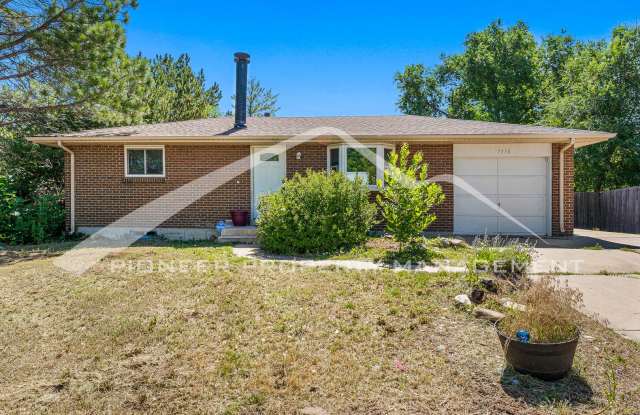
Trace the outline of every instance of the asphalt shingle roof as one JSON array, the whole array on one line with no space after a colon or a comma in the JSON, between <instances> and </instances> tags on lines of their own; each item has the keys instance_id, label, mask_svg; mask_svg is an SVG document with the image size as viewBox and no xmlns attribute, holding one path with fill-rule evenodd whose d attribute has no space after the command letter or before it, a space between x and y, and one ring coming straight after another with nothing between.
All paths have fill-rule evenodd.
<instances>
[{"instance_id":1,"label":"asphalt shingle roof","mask_svg":"<svg viewBox=\"0 0 640 415\"><path fill-rule=\"evenodd\" d=\"M477 135L497 136L528 135L552 135L589 138L610 134L602 132L529 125L524 125L404 115L396 116L346 116L324 117L248 117L246 129L234 129L234 117L224 117L165 123L90 130L55 136L60 137L212 137L288 137L304 133L313 128L326 127L339 129L353 136L369 136L373 137L396 136L454 136Z\"/></svg>"}]
</instances>

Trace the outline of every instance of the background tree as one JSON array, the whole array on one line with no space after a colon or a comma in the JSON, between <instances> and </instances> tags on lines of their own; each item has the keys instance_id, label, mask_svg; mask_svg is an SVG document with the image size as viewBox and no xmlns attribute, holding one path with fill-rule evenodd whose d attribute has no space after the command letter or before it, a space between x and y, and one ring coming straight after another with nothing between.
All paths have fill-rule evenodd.
<instances>
[{"instance_id":1,"label":"background tree","mask_svg":"<svg viewBox=\"0 0 640 415\"><path fill-rule=\"evenodd\" d=\"M438 117L439 116L448 116L444 88L437 76L432 69L425 68L423 64L407 65L403 72L396 73L395 80L397 87L402 91L396 106L404 113L407 114Z\"/></svg>"},{"instance_id":2,"label":"background tree","mask_svg":"<svg viewBox=\"0 0 640 415\"><path fill-rule=\"evenodd\" d=\"M539 68L540 58L535 40L525 24L521 22L505 30L499 20L492 23L483 31L469 34L466 39L464 52L457 55L443 56L441 64L429 69L425 68L421 65L410 65L395 75L396 84L401 92L397 107L405 113L420 115L442 115L458 118L517 123L526 123L533 122L539 109L538 105L541 86L541 78Z\"/></svg>"},{"instance_id":3,"label":"background tree","mask_svg":"<svg viewBox=\"0 0 640 415\"><path fill-rule=\"evenodd\" d=\"M210 88L205 88L205 77L202 69L196 74L191 67L190 60L188 54L182 54L176 60L169 54L157 56L150 64L152 82L146 99L150 108L144 117L144 122L151 123L187 120L218 116L219 102L222 97L218 83L214 83Z\"/></svg>"},{"instance_id":4,"label":"background tree","mask_svg":"<svg viewBox=\"0 0 640 415\"><path fill-rule=\"evenodd\" d=\"M575 172L576 188L582 191L596 191L640 185L640 27L617 27L613 32L610 42L577 43L568 57L545 109L542 120L546 124L558 126L609 131L614 131L619 135L613 140L576 150Z\"/></svg>"},{"instance_id":5,"label":"background tree","mask_svg":"<svg viewBox=\"0 0 640 415\"><path fill-rule=\"evenodd\" d=\"M537 44L525 24L520 22L509 28L503 28L499 20L482 31L467 35L464 52L456 55L443 56L441 63L429 69L419 64L409 65L394 77L399 90L398 108L404 113L411 114L528 124L542 124L564 127L611 131L618 134L617 139L575 150L575 184L578 191L603 190L640 184L640 28L622 26L614 29L610 41L586 42L577 41L564 31L557 35L546 36Z\"/></svg>"},{"instance_id":6,"label":"background tree","mask_svg":"<svg viewBox=\"0 0 640 415\"><path fill-rule=\"evenodd\" d=\"M271 116L275 116L280 109L277 102L279 94L274 94L271 89L264 88L254 77L249 81L247 93L247 110L248 116L254 116L259 117L267 115ZM235 94L231 96L232 104L232 108L235 108ZM232 115L229 112L228 115Z\"/></svg>"},{"instance_id":7,"label":"background tree","mask_svg":"<svg viewBox=\"0 0 640 415\"><path fill-rule=\"evenodd\" d=\"M5 204L0 213L0 240L16 243L37 242L56 236L62 229L64 211L60 202L63 183L63 152L59 149L31 144L24 139L29 136L77 131L86 129L153 122L173 121L216 116L221 95L218 84L205 88L204 73L192 71L188 55L182 55L176 61L169 55L161 56L152 61L140 56L133 57L126 54L124 25L128 10L136 5L134 0L34 0L0 1L0 198Z\"/></svg>"},{"instance_id":8,"label":"background tree","mask_svg":"<svg viewBox=\"0 0 640 415\"><path fill-rule=\"evenodd\" d=\"M125 58L124 45L125 34L122 24L127 18L127 9L136 6L136 0L23 0L0 2L0 101L0 123L15 122L23 114L56 109L93 101L109 88L113 68ZM46 89L39 88L41 84L48 85ZM51 94L46 97L41 94L45 92Z\"/></svg>"}]
</instances>

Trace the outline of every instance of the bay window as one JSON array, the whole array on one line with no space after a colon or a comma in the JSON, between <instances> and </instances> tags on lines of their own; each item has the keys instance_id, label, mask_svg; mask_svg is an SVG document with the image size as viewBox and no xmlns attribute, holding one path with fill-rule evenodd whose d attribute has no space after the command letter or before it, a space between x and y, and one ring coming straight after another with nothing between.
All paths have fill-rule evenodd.
<instances>
[{"instance_id":1,"label":"bay window","mask_svg":"<svg viewBox=\"0 0 640 415\"><path fill-rule=\"evenodd\" d=\"M389 145L350 145L342 144L328 147L328 170L333 171L340 171L352 180L359 178L372 190L377 189L377 179L383 180L385 166L389 156L393 150L393 146Z\"/></svg>"}]
</instances>

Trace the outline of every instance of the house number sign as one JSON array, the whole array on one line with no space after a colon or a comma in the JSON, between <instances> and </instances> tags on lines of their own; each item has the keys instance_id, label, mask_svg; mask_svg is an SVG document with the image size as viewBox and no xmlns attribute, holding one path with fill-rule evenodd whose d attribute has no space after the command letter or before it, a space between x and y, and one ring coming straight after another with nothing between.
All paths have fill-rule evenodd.
<instances>
[{"instance_id":1,"label":"house number sign","mask_svg":"<svg viewBox=\"0 0 640 415\"><path fill-rule=\"evenodd\" d=\"M498 147L497 150L496 149L498 155L507 155L511 154L511 148L507 147Z\"/></svg>"}]
</instances>

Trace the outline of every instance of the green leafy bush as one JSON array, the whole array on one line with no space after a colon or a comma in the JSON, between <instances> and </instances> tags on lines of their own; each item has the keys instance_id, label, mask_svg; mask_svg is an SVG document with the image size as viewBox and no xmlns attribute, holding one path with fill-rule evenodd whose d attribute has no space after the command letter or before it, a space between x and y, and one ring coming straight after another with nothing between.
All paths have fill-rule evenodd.
<instances>
[{"instance_id":1,"label":"green leafy bush","mask_svg":"<svg viewBox=\"0 0 640 415\"><path fill-rule=\"evenodd\" d=\"M384 184L380 179L378 183L379 193L377 200L386 223L386 229L400 245L401 252L407 243L411 244L416 243L428 227L437 217L430 209L444 201L444 194L439 184L426 182L428 167L426 163L422 163L423 157L422 152L417 152L410 158L409 146L405 142L398 153L392 151L388 163L388 167L384 172Z\"/></svg>"},{"instance_id":2,"label":"green leafy bush","mask_svg":"<svg viewBox=\"0 0 640 415\"><path fill-rule=\"evenodd\" d=\"M258 239L262 247L267 251L281 254L332 253L363 243L367 237L367 233L373 224L376 211L375 205L369 202L369 190L359 178L353 182L340 173L313 172L309 170L305 176L297 174L290 180L286 181L278 191L262 197L259 203Z\"/></svg>"},{"instance_id":3,"label":"green leafy bush","mask_svg":"<svg viewBox=\"0 0 640 415\"><path fill-rule=\"evenodd\" d=\"M61 236L63 232L65 215L64 208L60 202L61 198L59 195L52 195L48 194L35 196L33 201L28 201L20 197L8 186L6 178L0 177L0 241L12 244L41 243Z\"/></svg>"}]
</instances>

